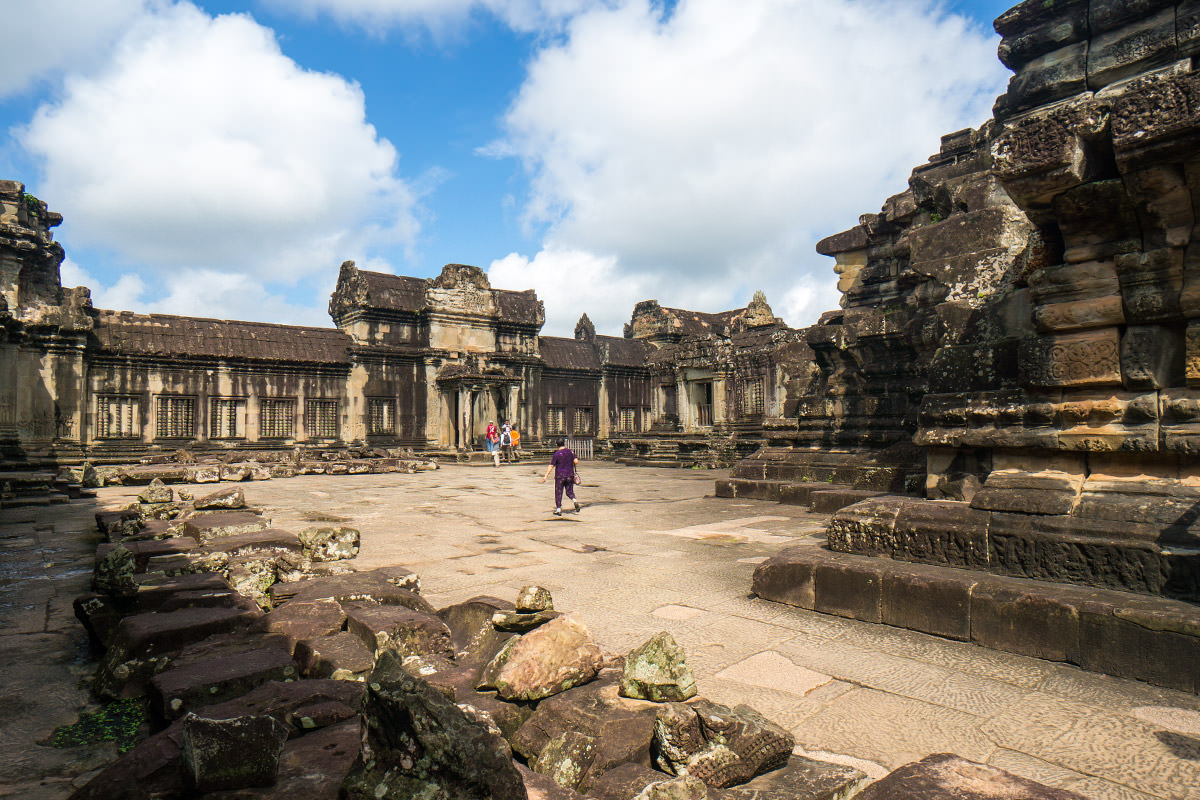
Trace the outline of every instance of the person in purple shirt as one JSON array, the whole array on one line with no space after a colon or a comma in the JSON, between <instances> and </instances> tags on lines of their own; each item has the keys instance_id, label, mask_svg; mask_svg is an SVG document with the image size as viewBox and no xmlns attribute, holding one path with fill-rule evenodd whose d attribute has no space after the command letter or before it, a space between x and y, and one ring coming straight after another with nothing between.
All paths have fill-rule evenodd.
<instances>
[{"instance_id":1,"label":"person in purple shirt","mask_svg":"<svg viewBox=\"0 0 1200 800\"><path fill-rule=\"evenodd\" d=\"M562 516L562 495L565 488L567 496L574 504L574 510L578 513L581 508L574 495L575 473L575 468L578 463L578 459L572 451L566 445L565 439L559 438L556 443L558 448L553 454L546 472L542 479L543 484L548 478L553 470L555 477L555 509L553 513L557 516Z\"/></svg>"}]
</instances>

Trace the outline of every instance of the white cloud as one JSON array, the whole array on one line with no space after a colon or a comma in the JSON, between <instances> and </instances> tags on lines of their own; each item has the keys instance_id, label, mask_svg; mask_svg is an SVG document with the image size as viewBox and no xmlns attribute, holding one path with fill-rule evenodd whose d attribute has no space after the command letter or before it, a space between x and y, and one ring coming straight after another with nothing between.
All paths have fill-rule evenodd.
<instances>
[{"instance_id":1,"label":"white cloud","mask_svg":"<svg viewBox=\"0 0 1200 800\"><path fill-rule=\"evenodd\" d=\"M251 276L206 270L185 270L169 279L167 294L145 305L145 311L186 316L214 317L243 320L258 320L324 327L329 327L330 323L324 301L328 293L323 294L320 305L298 305L271 291L260 281Z\"/></svg>"},{"instance_id":2,"label":"white cloud","mask_svg":"<svg viewBox=\"0 0 1200 800\"><path fill-rule=\"evenodd\" d=\"M280 10L310 16L327 15L340 22L356 25L371 32L392 27L421 25L437 34L461 24L473 14L488 13L515 30L525 32L557 28L571 17L588 8L606 4L606 0L266 0Z\"/></svg>"},{"instance_id":3,"label":"white cloud","mask_svg":"<svg viewBox=\"0 0 1200 800\"><path fill-rule=\"evenodd\" d=\"M187 3L142 16L131 26L102 71L67 78L61 99L44 104L19 135L21 142L44 166L38 192L64 215L71 246L102 248L145 275L156 271L174 281L177 270L209 270L208 275L249 273L254 279L292 282L317 270L334 271L343 258L361 256L375 244L411 245L418 231L413 190L396 174L396 151L366 120L362 89L339 76L306 71L281 53L273 32L241 14L213 18ZM267 310L250 302L256 318Z\"/></svg>"},{"instance_id":4,"label":"white cloud","mask_svg":"<svg viewBox=\"0 0 1200 800\"><path fill-rule=\"evenodd\" d=\"M605 278L615 283L655 276L665 305L684 305L710 295L714 304L691 306L710 311L742 306L759 287L793 325L811 323L823 309L817 303L836 299L831 262L813 253L815 240L854 225L860 213L878 210L886 197L903 189L909 171L937 149L940 134L984 122L1006 78L990 34L943 12L933 0L684 0L667 19L649 0L630 0L618 9L592 9L570 20L564 40L546 45L532 60L525 83L505 119L506 137L484 151L519 157L532 176L532 191L524 213L531 226L546 226L546 251L603 254L609 266ZM551 288L536 282L551 317L578 315L552 302ZM534 269L529 274L552 280L555 271ZM574 303L586 307L593 301L585 295Z\"/></svg>"},{"instance_id":5,"label":"white cloud","mask_svg":"<svg viewBox=\"0 0 1200 800\"><path fill-rule=\"evenodd\" d=\"M131 273L122 274L113 285L107 287L68 258L62 263L60 271L62 287L86 286L90 289L93 305L98 308L122 310L140 310L143 302L146 286L140 277Z\"/></svg>"},{"instance_id":6,"label":"white cloud","mask_svg":"<svg viewBox=\"0 0 1200 800\"><path fill-rule=\"evenodd\" d=\"M157 1L150 0L37 0L3 10L5 25L4 45L0 49L0 98L22 91L40 79L64 70L89 64L104 54L127 23Z\"/></svg>"}]
</instances>

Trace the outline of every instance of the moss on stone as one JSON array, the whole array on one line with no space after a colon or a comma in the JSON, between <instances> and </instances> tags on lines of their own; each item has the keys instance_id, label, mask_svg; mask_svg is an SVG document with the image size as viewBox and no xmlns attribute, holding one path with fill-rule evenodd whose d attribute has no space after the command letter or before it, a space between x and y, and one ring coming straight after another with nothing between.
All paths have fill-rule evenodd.
<instances>
[{"instance_id":1,"label":"moss on stone","mask_svg":"<svg viewBox=\"0 0 1200 800\"><path fill-rule=\"evenodd\" d=\"M75 724L57 727L45 743L58 748L75 747L109 741L115 742L119 753L125 754L145 737L142 727L147 720L146 702L141 697L113 701L94 713L83 713Z\"/></svg>"}]
</instances>

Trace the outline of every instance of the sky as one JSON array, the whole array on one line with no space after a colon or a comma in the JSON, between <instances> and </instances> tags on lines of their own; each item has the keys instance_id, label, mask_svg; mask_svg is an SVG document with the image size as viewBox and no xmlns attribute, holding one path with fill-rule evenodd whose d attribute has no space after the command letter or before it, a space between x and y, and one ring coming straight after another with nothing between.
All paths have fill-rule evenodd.
<instances>
[{"instance_id":1,"label":"sky","mask_svg":"<svg viewBox=\"0 0 1200 800\"><path fill-rule=\"evenodd\" d=\"M342 260L373 270L429 278L448 262L484 268L494 288L536 290L546 306L545 335L569 335L585 311L601 333L618 335L638 300L710 312L742 307L761 288L777 314L795 327L810 324L839 302L831 260L814 252L817 240L850 227L904 187L910 170L937 151L941 134L984 123L1010 75L998 61L991 21L1011 4L1005 0L182 0L0 0L7 36L0 54L0 179L16 179L66 219L54 234L66 249L63 284L90 286L96 307L328 327L327 303Z\"/></svg>"}]
</instances>

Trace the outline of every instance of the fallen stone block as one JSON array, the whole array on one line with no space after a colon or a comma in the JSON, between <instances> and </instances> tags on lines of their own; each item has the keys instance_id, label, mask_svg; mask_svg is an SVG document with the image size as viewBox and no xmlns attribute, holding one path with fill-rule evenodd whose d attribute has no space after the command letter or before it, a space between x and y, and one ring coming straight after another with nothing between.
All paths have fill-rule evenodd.
<instances>
[{"instance_id":1,"label":"fallen stone block","mask_svg":"<svg viewBox=\"0 0 1200 800\"><path fill-rule=\"evenodd\" d=\"M551 741L570 731L583 733L596 739L597 748L587 773L579 785L588 793L609 772L627 764L636 764L649 771L656 716L656 704L622 698L618 694L619 672L614 669L604 671L599 679L585 685L559 693L539 702L535 711L510 739L514 751L531 761L537 758ZM656 780L669 777L658 771Z\"/></svg>"},{"instance_id":2,"label":"fallen stone block","mask_svg":"<svg viewBox=\"0 0 1200 800\"><path fill-rule=\"evenodd\" d=\"M197 510L234 510L246 508L246 502L243 490L239 487L232 487L226 489L222 489L195 500L192 506Z\"/></svg>"},{"instance_id":3,"label":"fallen stone block","mask_svg":"<svg viewBox=\"0 0 1200 800\"><path fill-rule=\"evenodd\" d=\"M583 796L573 790L562 787L551 777L534 772L518 762L516 766L524 782L528 800L583 800Z\"/></svg>"},{"instance_id":4,"label":"fallen stone block","mask_svg":"<svg viewBox=\"0 0 1200 800\"><path fill-rule=\"evenodd\" d=\"M1087 800L1083 796L1067 791L1052 788L994 767L966 760L954 754L943 753L929 756L917 762L900 767L867 787L858 797L862 800Z\"/></svg>"},{"instance_id":5,"label":"fallen stone block","mask_svg":"<svg viewBox=\"0 0 1200 800\"><path fill-rule=\"evenodd\" d=\"M312 526L300 532L299 537L305 556L313 561L321 562L347 559L356 557L360 548L360 532L353 528L337 526Z\"/></svg>"},{"instance_id":6,"label":"fallen stone block","mask_svg":"<svg viewBox=\"0 0 1200 800\"><path fill-rule=\"evenodd\" d=\"M341 785L359 758L362 722L356 717L287 741L279 760L278 772L274 784L268 787L221 792L210 792L205 797L213 800L295 800L300 797L309 800L333 800L338 797Z\"/></svg>"},{"instance_id":7,"label":"fallen stone block","mask_svg":"<svg viewBox=\"0 0 1200 800\"><path fill-rule=\"evenodd\" d=\"M184 524L182 533L194 539L201 544L206 544L216 538L256 532L268 529L271 521L255 514L242 511L230 511L228 512L215 512L190 518Z\"/></svg>"},{"instance_id":8,"label":"fallen stone block","mask_svg":"<svg viewBox=\"0 0 1200 800\"><path fill-rule=\"evenodd\" d=\"M370 679L364 714L367 725L367 742L376 759L356 767L342 787L347 800L377 800L415 796L415 792L440 790L450 797L490 797L494 800L526 800L525 786L513 762L511 751L499 734L478 723L441 692L405 671L397 654L385 652ZM415 741L427 762L424 779L409 778L404 772L415 763L412 746Z\"/></svg>"},{"instance_id":9,"label":"fallen stone block","mask_svg":"<svg viewBox=\"0 0 1200 800\"><path fill-rule=\"evenodd\" d=\"M586 626L572 614L550 621L516 640L504 664L496 673L495 684L500 698L512 700L539 700L591 680L599 670L603 657Z\"/></svg>"},{"instance_id":10,"label":"fallen stone block","mask_svg":"<svg viewBox=\"0 0 1200 800\"><path fill-rule=\"evenodd\" d=\"M306 639L314 639L336 633L341 632L345 624L346 616L341 606L336 600L324 599L312 601L292 601L272 610L261 619L261 626L263 630L284 635L294 648L297 642Z\"/></svg>"},{"instance_id":11,"label":"fallen stone block","mask_svg":"<svg viewBox=\"0 0 1200 800\"><path fill-rule=\"evenodd\" d=\"M532 630L547 622L562 616L560 612L551 609L527 613L515 611L499 611L493 614L491 621L493 627L498 631L503 632L524 633Z\"/></svg>"},{"instance_id":12,"label":"fallen stone block","mask_svg":"<svg viewBox=\"0 0 1200 800\"><path fill-rule=\"evenodd\" d=\"M375 655L357 634L346 631L338 631L324 635L300 640L295 644L295 659L299 663L302 674L306 677L356 681L365 679L375 666Z\"/></svg>"},{"instance_id":13,"label":"fallen stone block","mask_svg":"<svg viewBox=\"0 0 1200 800\"><path fill-rule=\"evenodd\" d=\"M156 477L149 484L137 497L139 503L146 504L157 504L170 503L174 501L174 490L170 487L165 485L161 479Z\"/></svg>"},{"instance_id":14,"label":"fallen stone block","mask_svg":"<svg viewBox=\"0 0 1200 800\"><path fill-rule=\"evenodd\" d=\"M149 678L169 661L170 656L187 645L216 634L230 632L244 628L261 616L261 612L237 608L189 608L166 613L145 613L127 617L121 621L112 642L97 670L93 689L100 697L123 698L144 694Z\"/></svg>"},{"instance_id":15,"label":"fallen stone block","mask_svg":"<svg viewBox=\"0 0 1200 800\"><path fill-rule=\"evenodd\" d=\"M604 773L590 783L588 794L601 800L629 800L639 795L650 785L672 778L668 774L636 762L627 762L618 765Z\"/></svg>"},{"instance_id":16,"label":"fallen stone block","mask_svg":"<svg viewBox=\"0 0 1200 800\"><path fill-rule=\"evenodd\" d=\"M182 537L171 537L169 538L122 542L118 545L109 543L102 544L97 547L96 556L97 564L105 558L117 546L123 547L132 554L136 572L145 572L150 559L155 556L164 555L175 555L192 552L197 546L194 539Z\"/></svg>"},{"instance_id":17,"label":"fallen stone block","mask_svg":"<svg viewBox=\"0 0 1200 800\"><path fill-rule=\"evenodd\" d=\"M529 585L521 588L518 593L515 604L516 611L523 613L534 613L553 610L553 603L551 593L544 587Z\"/></svg>"},{"instance_id":18,"label":"fallen stone block","mask_svg":"<svg viewBox=\"0 0 1200 800\"><path fill-rule=\"evenodd\" d=\"M95 516L98 528L105 536L109 542L117 542L128 536L136 535L142 529L142 519L137 509L106 510L97 512Z\"/></svg>"},{"instance_id":19,"label":"fallen stone block","mask_svg":"<svg viewBox=\"0 0 1200 800\"><path fill-rule=\"evenodd\" d=\"M566 731L548 742L531 765L533 771L550 777L561 787L574 790L578 789L589 771L595 757L598 743L594 737L577 731Z\"/></svg>"},{"instance_id":20,"label":"fallen stone block","mask_svg":"<svg viewBox=\"0 0 1200 800\"><path fill-rule=\"evenodd\" d=\"M689 775L699 778L708 786L722 788L744 783L756 776L784 766L796 743L793 735L744 704L731 708L702 699L690 704L668 703L658 708L655 729L656 764L659 768L676 775Z\"/></svg>"},{"instance_id":21,"label":"fallen stone block","mask_svg":"<svg viewBox=\"0 0 1200 800\"><path fill-rule=\"evenodd\" d=\"M687 663L684 651L666 631L659 633L627 655L620 685L620 695L631 698L659 702L682 701L690 699L698 693L693 673Z\"/></svg>"},{"instance_id":22,"label":"fallen stone block","mask_svg":"<svg viewBox=\"0 0 1200 800\"><path fill-rule=\"evenodd\" d=\"M512 604L494 597L479 596L466 601L438 610L437 615L450 629L456 660L463 662L485 663L491 660L503 645L513 635L497 632L492 624L493 615L497 612L512 609Z\"/></svg>"},{"instance_id":23,"label":"fallen stone block","mask_svg":"<svg viewBox=\"0 0 1200 800\"><path fill-rule=\"evenodd\" d=\"M152 707L160 719L170 721L203 707L237 697L266 682L295 679L299 673L292 659L290 644L282 637L254 633L229 636L216 636L180 651L167 668L150 679L150 695Z\"/></svg>"},{"instance_id":24,"label":"fallen stone block","mask_svg":"<svg viewBox=\"0 0 1200 800\"><path fill-rule=\"evenodd\" d=\"M181 760L186 782L198 793L272 785L276 779L281 755L288 737L287 727L276 719L263 715L250 715L227 719L215 719L189 714L182 724Z\"/></svg>"},{"instance_id":25,"label":"fallen stone block","mask_svg":"<svg viewBox=\"0 0 1200 800\"><path fill-rule=\"evenodd\" d=\"M161 611L175 597L182 593L207 592L231 592L231 586L222 575L204 573L168 576L149 574L139 577L137 588L134 598L135 610L139 612Z\"/></svg>"},{"instance_id":26,"label":"fallen stone block","mask_svg":"<svg viewBox=\"0 0 1200 800\"><path fill-rule=\"evenodd\" d=\"M315 578L307 580L275 584L272 588L271 597L275 606L294 600L332 599L342 602L365 600L387 605L401 605L426 613L434 613L433 608L419 594L419 579L416 574L402 567L387 567L369 571Z\"/></svg>"},{"instance_id":27,"label":"fallen stone block","mask_svg":"<svg viewBox=\"0 0 1200 800\"><path fill-rule=\"evenodd\" d=\"M73 602L74 614L84 627L93 643L102 648L107 648L113 640L120 622L124 615L114 598L107 594L89 593L75 598Z\"/></svg>"},{"instance_id":28,"label":"fallen stone block","mask_svg":"<svg viewBox=\"0 0 1200 800\"><path fill-rule=\"evenodd\" d=\"M388 606L360 601L342 603L347 616L347 630L358 636L371 651L393 650L402 656L419 655L440 655L450 658L454 653L449 628L433 614L416 611L404 606L396 605Z\"/></svg>"}]
</instances>

